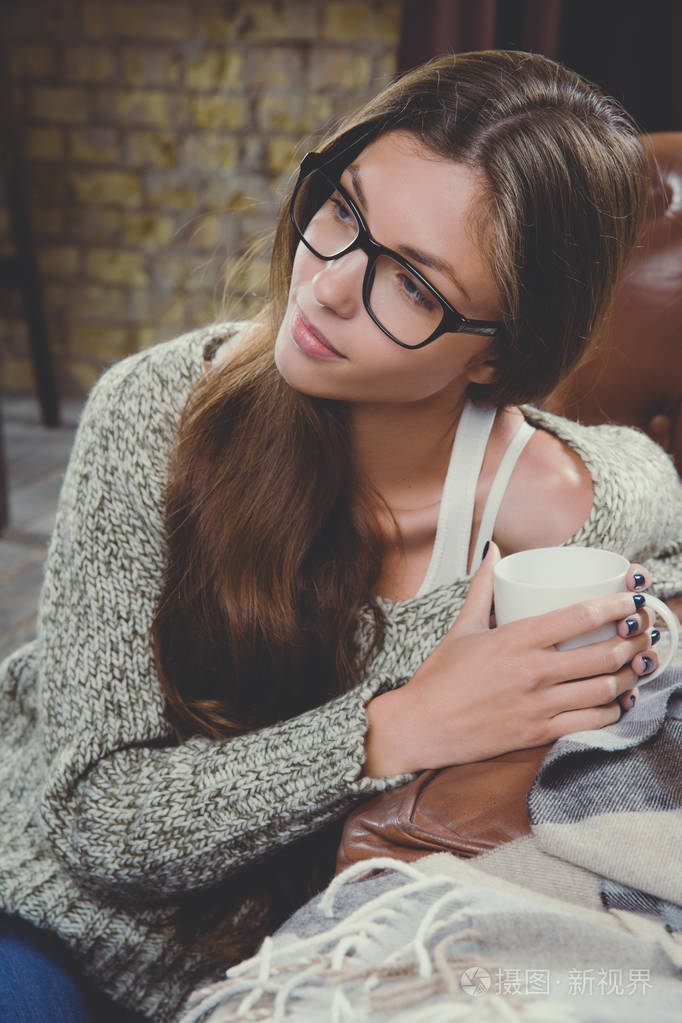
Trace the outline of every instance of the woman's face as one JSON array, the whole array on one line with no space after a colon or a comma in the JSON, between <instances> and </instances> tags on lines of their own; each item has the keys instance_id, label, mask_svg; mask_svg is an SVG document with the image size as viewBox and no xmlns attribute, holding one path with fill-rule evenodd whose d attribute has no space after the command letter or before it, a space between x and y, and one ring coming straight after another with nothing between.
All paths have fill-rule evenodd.
<instances>
[{"instance_id":1,"label":"woman's face","mask_svg":"<svg viewBox=\"0 0 682 1023\"><path fill-rule=\"evenodd\" d=\"M440 396L457 404L470 382L489 383L496 372L485 360L492 358L493 344L489 338L463 333L446 333L422 349L409 350L396 345L374 322L363 305L362 284L368 257L360 248L332 261L321 260L300 243L295 256L286 313L276 339L275 358L280 373L292 387L306 394L351 402L412 403ZM341 182L362 213L374 239L403 255L468 319L500 320L500 304L495 285L475 236L473 216L482 214L482 184L477 172L464 165L428 154L410 135L394 131L371 143L342 174Z\"/></svg>"}]
</instances>

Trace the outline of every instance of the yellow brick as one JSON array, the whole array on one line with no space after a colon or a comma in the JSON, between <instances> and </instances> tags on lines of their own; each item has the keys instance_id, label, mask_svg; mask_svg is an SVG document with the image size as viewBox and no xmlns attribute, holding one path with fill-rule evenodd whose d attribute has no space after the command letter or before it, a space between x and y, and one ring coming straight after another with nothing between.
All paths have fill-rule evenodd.
<instances>
[{"instance_id":1,"label":"yellow brick","mask_svg":"<svg viewBox=\"0 0 682 1023\"><path fill-rule=\"evenodd\" d=\"M169 132L139 131L128 132L128 156L131 164L137 166L171 167L178 163L178 140L176 135Z\"/></svg>"},{"instance_id":2,"label":"yellow brick","mask_svg":"<svg viewBox=\"0 0 682 1023\"><path fill-rule=\"evenodd\" d=\"M70 393L79 396L84 396L88 394L101 375L105 366L82 361L69 360L68 367L69 382L68 386Z\"/></svg>"},{"instance_id":3,"label":"yellow brick","mask_svg":"<svg viewBox=\"0 0 682 1023\"><path fill-rule=\"evenodd\" d=\"M235 291L244 296L257 294L263 296L267 295L270 265L269 260L259 258L253 258L244 263L235 263L225 271L229 282L230 293Z\"/></svg>"},{"instance_id":4,"label":"yellow brick","mask_svg":"<svg viewBox=\"0 0 682 1023\"><path fill-rule=\"evenodd\" d=\"M194 125L200 129L213 130L235 129L243 126L247 116L247 105L245 99L238 97L228 97L209 95L199 95L191 97L191 108Z\"/></svg>"},{"instance_id":5,"label":"yellow brick","mask_svg":"<svg viewBox=\"0 0 682 1023\"><path fill-rule=\"evenodd\" d=\"M397 41L400 23L401 5L397 0L388 0L382 3L350 2L328 2L324 8L324 33L326 37L338 41L380 42L394 45Z\"/></svg>"},{"instance_id":6,"label":"yellow brick","mask_svg":"<svg viewBox=\"0 0 682 1023\"><path fill-rule=\"evenodd\" d=\"M303 48L280 44L275 47L250 48L243 70L244 80L249 87L259 89L270 87L281 88L290 88L305 83ZM316 52L315 47L312 51L313 58Z\"/></svg>"},{"instance_id":7,"label":"yellow brick","mask_svg":"<svg viewBox=\"0 0 682 1023\"><path fill-rule=\"evenodd\" d=\"M119 235L122 221L121 213L117 210L105 209L96 206L78 204L69 206L66 224L68 235L85 241L98 242L110 241Z\"/></svg>"},{"instance_id":8,"label":"yellow brick","mask_svg":"<svg viewBox=\"0 0 682 1023\"><path fill-rule=\"evenodd\" d=\"M319 35L318 25L320 8L324 5L314 0L288 0L284 3L271 0L271 2L251 2L242 6L241 20L235 28L239 37L249 41L312 40Z\"/></svg>"},{"instance_id":9,"label":"yellow brick","mask_svg":"<svg viewBox=\"0 0 682 1023\"><path fill-rule=\"evenodd\" d=\"M78 275L80 268L80 252L78 247L69 245L55 245L51 246L42 246L37 253L38 264L42 275L63 279L69 279Z\"/></svg>"},{"instance_id":10,"label":"yellow brick","mask_svg":"<svg viewBox=\"0 0 682 1023\"><path fill-rule=\"evenodd\" d=\"M138 351L151 347L161 340L160 333L157 327L139 327L135 333L135 350Z\"/></svg>"},{"instance_id":11,"label":"yellow brick","mask_svg":"<svg viewBox=\"0 0 682 1023\"><path fill-rule=\"evenodd\" d=\"M3 391L10 394L21 395L35 392L35 381L31 361L26 358L9 356L4 358L1 363L3 383Z\"/></svg>"},{"instance_id":12,"label":"yellow brick","mask_svg":"<svg viewBox=\"0 0 682 1023\"><path fill-rule=\"evenodd\" d=\"M222 235L223 218L215 214L201 214L193 217L186 222L178 233L178 241L198 250L213 250L220 242Z\"/></svg>"},{"instance_id":13,"label":"yellow brick","mask_svg":"<svg viewBox=\"0 0 682 1023\"><path fill-rule=\"evenodd\" d=\"M93 163L117 163L120 159L120 151L117 132L114 128L89 127L73 129L69 132L69 146L70 158L75 161Z\"/></svg>"},{"instance_id":14,"label":"yellow brick","mask_svg":"<svg viewBox=\"0 0 682 1023\"><path fill-rule=\"evenodd\" d=\"M247 15L240 4L227 4L220 0L204 0L197 7L194 17L194 22L196 33L200 38L210 40L214 44L227 43L232 41L235 37L239 28L243 23Z\"/></svg>"},{"instance_id":15,"label":"yellow brick","mask_svg":"<svg viewBox=\"0 0 682 1023\"><path fill-rule=\"evenodd\" d=\"M85 273L87 278L103 283L141 285L146 284L148 279L144 264L143 254L139 252L114 248L92 248L86 253L85 262Z\"/></svg>"},{"instance_id":16,"label":"yellow brick","mask_svg":"<svg viewBox=\"0 0 682 1023\"><path fill-rule=\"evenodd\" d=\"M135 351L135 333L133 328L122 326L115 326L97 323L83 323L73 323L69 335L69 350L76 358L91 357L106 361L117 360Z\"/></svg>"},{"instance_id":17,"label":"yellow brick","mask_svg":"<svg viewBox=\"0 0 682 1023\"><path fill-rule=\"evenodd\" d=\"M122 56L123 77L126 83L131 86L147 86L151 85L172 86L177 85L180 80L181 58L177 52L153 47L144 48L136 47L129 47L124 50Z\"/></svg>"},{"instance_id":18,"label":"yellow brick","mask_svg":"<svg viewBox=\"0 0 682 1023\"><path fill-rule=\"evenodd\" d=\"M130 38L184 42L191 36L193 27L191 10L189 5L176 2L159 3L139 2L112 2L86 3L84 9L84 22L87 35L94 38L108 38L115 36Z\"/></svg>"},{"instance_id":19,"label":"yellow brick","mask_svg":"<svg viewBox=\"0 0 682 1023\"><path fill-rule=\"evenodd\" d=\"M174 209L189 210L195 210L200 202L199 194L195 187L176 181L171 177L148 174L146 181L146 196L145 207L165 211ZM201 200L203 206L203 189Z\"/></svg>"},{"instance_id":20,"label":"yellow brick","mask_svg":"<svg viewBox=\"0 0 682 1023\"><path fill-rule=\"evenodd\" d=\"M89 171L83 172L74 170L69 173L69 181L76 199L84 203L103 204L117 204L130 207L139 206L141 201L141 192L139 179L134 173L123 171Z\"/></svg>"},{"instance_id":21,"label":"yellow brick","mask_svg":"<svg viewBox=\"0 0 682 1023\"><path fill-rule=\"evenodd\" d=\"M119 91L113 96L112 115L118 124L131 125L168 127L185 121L188 113L188 100L184 95L177 93L168 93L158 90L127 89Z\"/></svg>"},{"instance_id":22,"label":"yellow brick","mask_svg":"<svg viewBox=\"0 0 682 1023\"><path fill-rule=\"evenodd\" d=\"M327 48L317 47L311 53L310 84L314 89L329 88L333 90L366 89L371 81L371 60L366 54L353 52L346 47L339 50Z\"/></svg>"},{"instance_id":23,"label":"yellow brick","mask_svg":"<svg viewBox=\"0 0 682 1023\"><path fill-rule=\"evenodd\" d=\"M198 90L218 90L238 87L242 84L243 74L243 58L241 54L232 50L221 49L219 50L208 50L195 57L187 58L185 65L185 84L189 89Z\"/></svg>"},{"instance_id":24,"label":"yellow brick","mask_svg":"<svg viewBox=\"0 0 682 1023\"><path fill-rule=\"evenodd\" d=\"M294 171L300 162L300 155L298 151L299 140L291 137L273 137L268 141L266 155L266 163L268 171L274 174Z\"/></svg>"},{"instance_id":25,"label":"yellow brick","mask_svg":"<svg viewBox=\"0 0 682 1023\"><path fill-rule=\"evenodd\" d=\"M221 286L216 286L215 290L210 293L201 292L186 296L186 324L197 325L207 325L214 322L218 322L224 319L221 313L225 306L221 281Z\"/></svg>"},{"instance_id":26,"label":"yellow brick","mask_svg":"<svg viewBox=\"0 0 682 1023\"><path fill-rule=\"evenodd\" d=\"M9 50L8 57L10 78L30 78L35 79L44 77L52 74L54 70L54 53L51 45L46 43L24 43L15 41Z\"/></svg>"},{"instance_id":27,"label":"yellow brick","mask_svg":"<svg viewBox=\"0 0 682 1023\"><path fill-rule=\"evenodd\" d=\"M62 129L50 127L34 127L25 129L22 140L24 153L29 159L38 160L57 160L63 157L64 151L64 137Z\"/></svg>"},{"instance_id":28,"label":"yellow brick","mask_svg":"<svg viewBox=\"0 0 682 1023\"><path fill-rule=\"evenodd\" d=\"M174 218L154 212L138 211L125 212L123 219L123 239L126 243L134 245L150 245L154 246L168 244L174 236Z\"/></svg>"},{"instance_id":29,"label":"yellow brick","mask_svg":"<svg viewBox=\"0 0 682 1023\"><path fill-rule=\"evenodd\" d=\"M258 106L258 122L265 131L296 132L310 132L318 129L332 116L332 101L329 95L317 94L290 96L274 94L265 94Z\"/></svg>"},{"instance_id":30,"label":"yellow brick","mask_svg":"<svg viewBox=\"0 0 682 1023\"><path fill-rule=\"evenodd\" d=\"M236 190L225 194L225 205L227 210L238 213L253 209L259 205L259 200L252 196L246 194L240 190Z\"/></svg>"},{"instance_id":31,"label":"yellow brick","mask_svg":"<svg viewBox=\"0 0 682 1023\"><path fill-rule=\"evenodd\" d=\"M207 170L216 169L230 169L236 166L238 155L238 143L236 138L217 134L202 133L191 135L185 140L183 164L193 167L199 167Z\"/></svg>"},{"instance_id":32,"label":"yellow brick","mask_svg":"<svg viewBox=\"0 0 682 1023\"><path fill-rule=\"evenodd\" d=\"M68 47L64 55L64 67L65 77L73 81L98 83L111 81L116 76L116 63L113 51L104 48L90 46L88 47Z\"/></svg>"},{"instance_id":33,"label":"yellow brick","mask_svg":"<svg viewBox=\"0 0 682 1023\"><path fill-rule=\"evenodd\" d=\"M120 287L112 287L89 284L79 284L74 294L71 315L72 321L115 320L119 318L122 310L127 310L128 304L128 289Z\"/></svg>"},{"instance_id":34,"label":"yellow brick","mask_svg":"<svg viewBox=\"0 0 682 1023\"><path fill-rule=\"evenodd\" d=\"M177 293L172 293L157 301L153 319L160 324L175 327L181 327L185 324L186 320L185 298Z\"/></svg>"},{"instance_id":35,"label":"yellow brick","mask_svg":"<svg viewBox=\"0 0 682 1023\"><path fill-rule=\"evenodd\" d=\"M64 219L63 210L57 206L32 206L29 211L32 232L35 238L47 238L62 234L64 227ZM0 235L3 233L1 223L0 224Z\"/></svg>"},{"instance_id":36,"label":"yellow brick","mask_svg":"<svg viewBox=\"0 0 682 1023\"><path fill-rule=\"evenodd\" d=\"M207 262L189 249L177 250L168 249L161 252L155 262L155 274L158 279L163 280L165 286L169 286L192 292L212 290L220 274L220 260Z\"/></svg>"},{"instance_id":37,"label":"yellow brick","mask_svg":"<svg viewBox=\"0 0 682 1023\"><path fill-rule=\"evenodd\" d=\"M394 49L383 55L379 63L379 72L374 81L375 88L381 88L389 84L395 75L396 71L396 53Z\"/></svg>"},{"instance_id":38,"label":"yellow brick","mask_svg":"<svg viewBox=\"0 0 682 1023\"><path fill-rule=\"evenodd\" d=\"M3 3L2 8L3 31L10 40L19 37L72 37L80 31L81 7L80 0L38 0L29 2Z\"/></svg>"},{"instance_id":39,"label":"yellow brick","mask_svg":"<svg viewBox=\"0 0 682 1023\"><path fill-rule=\"evenodd\" d=\"M72 87L54 86L50 87L35 87L30 90L28 98L29 115L34 119L51 121L59 123L84 123L89 119L91 110L91 99L87 89Z\"/></svg>"}]
</instances>

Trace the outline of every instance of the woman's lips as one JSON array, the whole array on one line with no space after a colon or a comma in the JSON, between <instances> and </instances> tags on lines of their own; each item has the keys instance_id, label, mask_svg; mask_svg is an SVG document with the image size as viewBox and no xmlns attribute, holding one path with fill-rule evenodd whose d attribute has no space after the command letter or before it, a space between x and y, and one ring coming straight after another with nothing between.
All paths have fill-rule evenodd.
<instances>
[{"instance_id":1,"label":"woman's lips","mask_svg":"<svg viewBox=\"0 0 682 1023\"><path fill-rule=\"evenodd\" d=\"M292 322L291 333L294 342L304 353L318 358L329 359L341 359L345 357L335 350L320 331L311 324L299 309L297 309Z\"/></svg>"}]
</instances>

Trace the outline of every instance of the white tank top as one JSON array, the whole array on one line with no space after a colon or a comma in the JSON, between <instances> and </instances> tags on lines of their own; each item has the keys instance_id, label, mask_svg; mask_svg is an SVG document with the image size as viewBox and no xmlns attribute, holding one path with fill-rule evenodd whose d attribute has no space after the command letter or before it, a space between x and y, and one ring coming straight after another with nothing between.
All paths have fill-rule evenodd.
<instances>
[{"instance_id":1,"label":"white tank top","mask_svg":"<svg viewBox=\"0 0 682 1023\"><path fill-rule=\"evenodd\" d=\"M430 562L424 579L416 596L421 596L440 586L452 583L468 574L468 555L471 539L476 489L486 448L497 410L493 408L481 408L467 401L462 412L454 440L442 496L435 540ZM480 564L484 544L492 537L499 508L515 465L527 442L534 433L534 428L524 419L509 444L492 483L484 509L473 555L471 570L475 571Z\"/></svg>"}]
</instances>

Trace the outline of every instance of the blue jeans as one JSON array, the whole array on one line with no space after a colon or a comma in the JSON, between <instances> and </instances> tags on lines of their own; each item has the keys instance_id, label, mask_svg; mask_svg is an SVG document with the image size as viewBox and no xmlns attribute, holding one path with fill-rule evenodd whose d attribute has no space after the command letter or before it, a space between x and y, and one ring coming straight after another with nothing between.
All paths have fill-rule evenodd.
<instances>
[{"instance_id":1,"label":"blue jeans","mask_svg":"<svg viewBox=\"0 0 682 1023\"><path fill-rule=\"evenodd\" d=\"M114 1005L110 1000L88 988L87 983L80 978L67 952L55 938L16 918L0 914L0 1020L4 1023L146 1023L143 1017Z\"/></svg>"}]
</instances>

